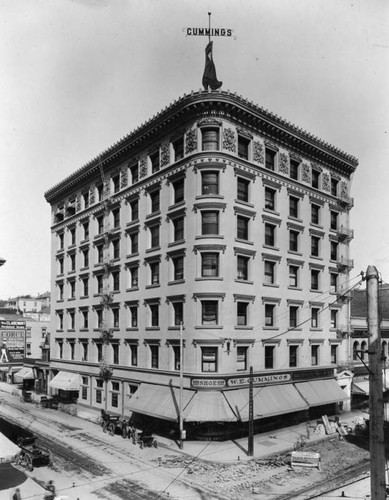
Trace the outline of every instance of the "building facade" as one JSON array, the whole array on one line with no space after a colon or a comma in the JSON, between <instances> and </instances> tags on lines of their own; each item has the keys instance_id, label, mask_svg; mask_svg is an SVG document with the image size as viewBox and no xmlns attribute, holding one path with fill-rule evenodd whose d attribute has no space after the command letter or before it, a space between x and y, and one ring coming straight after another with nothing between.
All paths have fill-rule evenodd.
<instances>
[{"instance_id":1,"label":"building facade","mask_svg":"<svg viewBox=\"0 0 389 500\"><path fill-rule=\"evenodd\" d=\"M332 409L348 396L336 381L336 367L350 360L349 341L338 333L348 330L348 302L342 299L352 267L348 246L353 234L349 224L349 213L353 203L349 191L358 160L229 91L196 92L183 97L44 194L52 209L52 273L51 370L58 380L74 375L71 387L79 385L78 404L175 423L182 407L185 428L195 429L223 423L233 427L248 420L248 370L253 367L255 421L274 420L275 415L289 418ZM181 333L183 340L183 402L179 402Z\"/></svg>"}]
</instances>

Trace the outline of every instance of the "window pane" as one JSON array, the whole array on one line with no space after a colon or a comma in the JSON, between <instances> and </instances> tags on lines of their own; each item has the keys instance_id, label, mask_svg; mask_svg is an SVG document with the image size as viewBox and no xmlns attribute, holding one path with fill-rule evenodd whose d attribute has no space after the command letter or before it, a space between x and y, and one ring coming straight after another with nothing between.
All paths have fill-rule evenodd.
<instances>
[{"instance_id":1,"label":"window pane","mask_svg":"<svg viewBox=\"0 0 389 500\"><path fill-rule=\"evenodd\" d=\"M208 276L217 277L219 274L219 255L216 253L202 253L201 257L202 259L202 276L205 277L210 277Z\"/></svg>"},{"instance_id":2,"label":"window pane","mask_svg":"<svg viewBox=\"0 0 389 500\"><path fill-rule=\"evenodd\" d=\"M246 179L238 178L237 185L237 199L243 201L248 202L249 200L249 186L250 182Z\"/></svg>"},{"instance_id":3,"label":"window pane","mask_svg":"<svg viewBox=\"0 0 389 500\"><path fill-rule=\"evenodd\" d=\"M214 194L218 194L219 189L218 188L218 172L202 172L202 194L205 195Z\"/></svg>"},{"instance_id":4,"label":"window pane","mask_svg":"<svg viewBox=\"0 0 389 500\"><path fill-rule=\"evenodd\" d=\"M202 324L205 325L217 325L218 323L218 302L216 301L202 301Z\"/></svg>"},{"instance_id":5,"label":"window pane","mask_svg":"<svg viewBox=\"0 0 389 500\"><path fill-rule=\"evenodd\" d=\"M203 129L202 132L202 150L205 151L214 150L218 150L219 138L219 129Z\"/></svg>"},{"instance_id":6,"label":"window pane","mask_svg":"<svg viewBox=\"0 0 389 500\"><path fill-rule=\"evenodd\" d=\"M217 211L203 211L201 215L202 215L202 233L203 235L212 234L216 235L219 231L218 230L218 215L219 215Z\"/></svg>"}]
</instances>

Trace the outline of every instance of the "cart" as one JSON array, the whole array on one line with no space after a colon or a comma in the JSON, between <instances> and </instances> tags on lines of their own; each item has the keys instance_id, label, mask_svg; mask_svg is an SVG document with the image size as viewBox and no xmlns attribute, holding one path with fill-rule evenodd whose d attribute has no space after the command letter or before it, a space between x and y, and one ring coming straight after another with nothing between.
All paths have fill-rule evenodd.
<instances>
[{"instance_id":1,"label":"cart","mask_svg":"<svg viewBox=\"0 0 389 500\"><path fill-rule=\"evenodd\" d=\"M115 433L116 428L120 417L116 416L109 415L105 410L101 410L101 423L103 431L104 432L108 432L112 437Z\"/></svg>"},{"instance_id":2,"label":"cart","mask_svg":"<svg viewBox=\"0 0 389 500\"><path fill-rule=\"evenodd\" d=\"M32 393L31 391L27 391L23 389L21 394L20 395L20 401L23 402L32 402Z\"/></svg>"},{"instance_id":3,"label":"cart","mask_svg":"<svg viewBox=\"0 0 389 500\"><path fill-rule=\"evenodd\" d=\"M144 433L140 433L139 432L137 441L139 444L141 450L145 447L152 447L157 448L158 444L154 437L151 435L145 435Z\"/></svg>"},{"instance_id":4,"label":"cart","mask_svg":"<svg viewBox=\"0 0 389 500\"><path fill-rule=\"evenodd\" d=\"M21 437L17 439L17 444L21 449L20 453L16 459L16 464L26 468L27 470L32 471L36 467L47 466L52 464L52 459L50 451L42 447L35 444L37 438L34 436L29 437Z\"/></svg>"}]
</instances>

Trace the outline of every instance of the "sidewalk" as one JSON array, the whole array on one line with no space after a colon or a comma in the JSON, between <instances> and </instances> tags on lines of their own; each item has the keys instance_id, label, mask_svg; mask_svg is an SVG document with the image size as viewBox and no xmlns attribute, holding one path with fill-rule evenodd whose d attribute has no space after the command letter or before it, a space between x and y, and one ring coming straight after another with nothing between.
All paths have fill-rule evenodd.
<instances>
[{"instance_id":1,"label":"sidewalk","mask_svg":"<svg viewBox=\"0 0 389 500\"><path fill-rule=\"evenodd\" d=\"M173 453L184 454L214 462L231 462L249 460L253 458L262 459L274 454L283 454L294 449L295 442L303 436L311 444L323 439L335 438L339 434L330 435L316 434L312 432L317 420L313 420L310 429L310 435L308 440L308 421L292 426L255 435L254 440L254 452L253 457L248 456L248 437L220 442L216 441L184 441L183 450L179 449L177 442L162 436L157 436L157 440L160 447L169 450ZM97 410L81 408L77 416L72 416L59 411L52 412L53 419L58 414L58 420L62 420L66 414L66 418L84 420L95 423L99 414ZM340 423L353 427L356 418L366 417L366 413L358 410L340 414ZM0 382L0 392L14 394L17 388L4 382Z\"/></svg>"}]
</instances>

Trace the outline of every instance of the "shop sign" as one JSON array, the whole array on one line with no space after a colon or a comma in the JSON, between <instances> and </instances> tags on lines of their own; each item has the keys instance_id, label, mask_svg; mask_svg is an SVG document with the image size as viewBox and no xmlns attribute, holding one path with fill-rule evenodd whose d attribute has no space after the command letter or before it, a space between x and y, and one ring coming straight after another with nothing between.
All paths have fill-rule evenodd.
<instances>
[{"instance_id":1,"label":"shop sign","mask_svg":"<svg viewBox=\"0 0 389 500\"><path fill-rule=\"evenodd\" d=\"M0 320L0 366L8 365L14 362L19 362L23 360L25 356L25 347L26 323L22 321Z\"/></svg>"},{"instance_id":2,"label":"shop sign","mask_svg":"<svg viewBox=\"0 0 389 500\"><path fill-rule=\"evenodd\" d=\"M224 387L226 383L225 380L221 379L192 379L192 387L205 388L220 388Z\"/></svg>"},{"instance_id":3,"label":"shop sign","mask_svg":"<svg viewBox=\"0 0 389 500\"><path fill-rule=\"evenodd\" d=\"M253 376L252 381L253 379L253 384L263 384L272 383L285 382L290 380L291 378L290 374L271 374L273 375ZM248 386L250 382L250 377L245 377L243 378L233 378L228 380L228 387L235 387Z\"/></svg>"}]
</instances>

